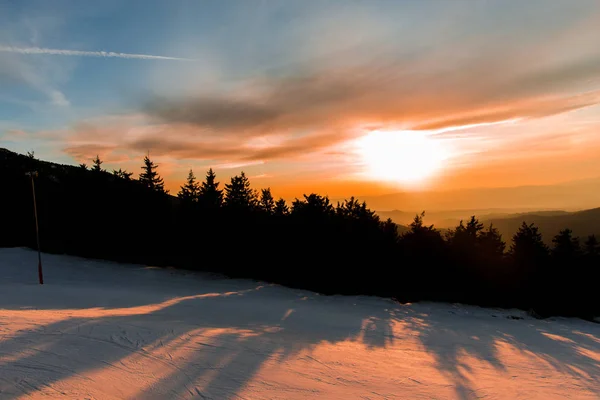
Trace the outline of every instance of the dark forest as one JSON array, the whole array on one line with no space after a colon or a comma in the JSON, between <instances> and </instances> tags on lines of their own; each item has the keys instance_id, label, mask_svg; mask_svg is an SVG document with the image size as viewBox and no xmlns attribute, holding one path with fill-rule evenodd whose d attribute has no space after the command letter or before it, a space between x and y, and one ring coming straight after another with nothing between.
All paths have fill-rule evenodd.
<instances>
[{"instance_id":1,"label":"dark forest","mask_svg":"<svg viewBox=\"0 0 600 400\"><path fill-rule=\"evenodd\" d=\"M589 319L600 314L598 287L600 275L600 244L595 236L576 238L566 226L547 247L536 225L523 223L513 237L503 238L493 226L483 226L475 216L445 233L423 223L424 214L416 215L408 231L401 234L391 220L383 220L363 202L353 198L333 205L326 196L308 194L288 204L282 199L274 199L269 188L255 190L243 172L223 183L211 170L197 178L191 170L186 183L175 195L165 191L159 167L146 157L138 174L121 170L106 171L98 157L90 165L67 166L37 160L33 154L21 155L0 149L0 177L4 183L0 199L0 247L37 247L33 209L32 182L27 173L36 171L35 184L42 251L132 263L182 268L222 274L230 277L255 279L327 294L357 294L387 297L403 302L430 301L456 302L490 307L521 308L542 317L554 315L575 316Z\"/></svg>"}]
</instances>

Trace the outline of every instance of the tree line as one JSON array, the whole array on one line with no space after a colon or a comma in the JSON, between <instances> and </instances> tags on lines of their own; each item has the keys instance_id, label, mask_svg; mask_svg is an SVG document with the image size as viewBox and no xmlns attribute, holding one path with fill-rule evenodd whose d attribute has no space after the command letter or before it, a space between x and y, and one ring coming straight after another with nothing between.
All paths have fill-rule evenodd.
<instances>
[{"instance_id":1,"label":"tree line","mask_svg":"<svg viewBox=\"0 0 600 400\"><path fill-rule=\"evenodd\" d=\"M90 166L71 167L41 162L31 155L18 157L0 167L0 178L9 183L10 192L0 198L3 226L0 233L0 246L35 246L31 205L31 184L23 172L34 169L43 170L36 180L42 251L153 265L165 265L224 274L233 277L257 279L325 293L374 295L393 298L402 302L431 301L459 302L484 306L522 308L543 316L561 315L591 318L600 314L597 285L600 277L600 245L595 235L579 240L569 229L562 230L547 247L536 225L524 223L507 243L493 226L483 226L475 216L444 233L424 223L424 213L416 215L407 232L399 234L397 225L389 219L383 220L363 202L353 198L333 204L328 197L312 193L289 203L273 197L270 188L254 190L243 171L222 185L211 168L200 181L191 169L176 197L169 194L154 162L147 155L138 178L123 170L105 171L98 156Z\"/></svg>"}]
</instances>

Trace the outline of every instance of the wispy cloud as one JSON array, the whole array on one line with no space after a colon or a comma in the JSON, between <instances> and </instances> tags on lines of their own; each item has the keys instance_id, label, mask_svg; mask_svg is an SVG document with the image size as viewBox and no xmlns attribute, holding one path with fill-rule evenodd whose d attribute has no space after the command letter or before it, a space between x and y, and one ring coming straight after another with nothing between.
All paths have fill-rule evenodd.
<instances>
[{"instance_id":1,"label":"wispy cloud","mask_svg":"<svg viewBox=\"0 0 600 400\"><path fill-rule=\"evenodd\" d=\"M280 141L266 141L259 146L251 144L252 138L245 140L224 137L212 138L204 136L202 130L192 125L170 124L133 126L125 117L122 121L118 120L92 123L79 123L68 130L56 133L56 139L65 142L64 151L77 160L87 160L99 153L106 158L119 151L126 151L138 154L144 154L149 151L156 156L162 156L182 160L212 160L218 163L214 168L229 169L247 165L257 165L268 161L295 158L313 154L336 144L341 140L347 139L348 135L324 134L320 132L296 138L286 138Z\"/></svg>"},{"instance_id":2,"label":"wispy cloud","mask_svg":"<svg viewBox=\"0 0 600 400\"><path fill-rule=\"evenodd\" d=\"M0 57L0 87L7 87L20 85L34 89L44 94L49 100L51 105L62 106L68 106L70 103L66 96L57 86L57 82L55 70L59 70L53 63L33 62L29 63L12 54ZM9 92L2 92L2 100L34 108L36 107L36 102L28 99L24 100L17 98L12 98Z\"/></svg>"},{"instance_id":3,"label":"wispy cloud","mask_svg":"<svg viewBox=\"0 0 600 400\"><path fill-rule=\"evenodd\" d=\"M396 129L436 130L484 124L493 124L508 120L532 119L541 118L587 107L600 103L600 91L589 85L590 81L600 78L600 58L594 54L568 66L547 66L530 71L521 66L528 65L528 57L499 51L474 60L459 61L449 66L438 67L432 62L430 54L423 54L420 60L380 60L349 68L314 68L315 72L302 76L274 77L248 81L247 85L220 95L212 94L174 98L152 97L143 105L143 111L158 123L194 125L203 138L211 136L246 138L266 135L293 134L300 131L335 133L340 142L353 136L353 127L378 124ZM528 85L516 85L523 82L525 76L529 77Z\"/></svg>"},{"instance_id":4,"label":"wispy cloud","mask_svg":"<svg viewBox=\"0 0 600 400\"><path fill-rule=\"evenodd\" d=\"M157 60L193 61L193 59L184 58L142 54L137 54L101 51L86 51L62 49L55 49L36 47L19 47L0 45L0 52L5 52L30 55L51 55L74 56L94 57L115 58L134 59Z\"/></svg>"}]
</instances>

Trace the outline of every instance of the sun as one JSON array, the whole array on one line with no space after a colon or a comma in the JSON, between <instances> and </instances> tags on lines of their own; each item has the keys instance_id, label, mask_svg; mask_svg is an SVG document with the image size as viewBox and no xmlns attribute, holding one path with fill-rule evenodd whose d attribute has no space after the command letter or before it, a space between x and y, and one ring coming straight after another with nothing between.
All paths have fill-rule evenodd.
<instances>
[{"instance_id":1,"label":"sun","mask_svg":"<svg viewBox=\"0 0 600 400\"><path fill-rule=\"evenodd\" d=\"M365 173L372 179L394 182L404 184L422 184L442 169L449 155L448 151L439 140L432 138L430 133L419 131L372 131L357 141L358 152L366 168Z\"/></svg>"}]
</instances>

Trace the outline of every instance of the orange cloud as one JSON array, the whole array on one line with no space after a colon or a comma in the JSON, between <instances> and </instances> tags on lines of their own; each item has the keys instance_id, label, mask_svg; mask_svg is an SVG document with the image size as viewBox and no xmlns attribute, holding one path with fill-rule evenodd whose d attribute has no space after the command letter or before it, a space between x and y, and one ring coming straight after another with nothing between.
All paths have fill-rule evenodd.
<instances>
[{"instance_id":1,"label":"orange cloud","mask_svg":"<svg viewBox=\"0 0 600 400\"><path fill-rule=\"evenodd\" d=\"M97 156L98 156L102 159L105 159L110 156L112 152L116 150L116 147L111 145L87 144L81 144L68 147L64 149L65 153L66 153L78 161L83 162L90 160Z\"/></svg>"},{"instance_id":2,"label":"orange cloud","mask_svg":"<svg viewBox=\"0 0 600 400\"><path fill-rule=\"evenodd\" d=\"M148 151L177 159L218 160L245 162L289 159L328 149L334 152L339 144L362 134L365 127L393 127L416 130L439 130L454 126L485 124L512 119L537 119L600 104L600 90L581 93L562 93L544 85L548 76L571 84L587 79L597 70L588 67L594 60L572 66L570 74L563 66L553 72L543 71L537 81L523 87L509 83L523 80L512 73L486 75L487 61L450 74L444 71L420 72L396 63L347 70L325 71L310 76L267 80L251 85L254 89L241 88L238 95L173 99L153 98L145 105L146 119L142 125L104 124L80 123L73 128L65 151L77 158L86 158L95 153L109 154L117 150L140 152ZM251 144L254 139L263 139L260 146Z\"/></svg>"},{"instance_id":3,"label":"orange cloud","mask_svg":"<svg viewBox=\"0 0 600 400\"><path fill-rule=\"evenodd\" d=\"M341 139L348 138L348 134L340 135L336 132L315 133L294 137L265 138L259 145L252 143L252 139L261 139L263 136L248 137L243 140L235 137L218 138L204 135L202 130L192 125L179 123L145 126L130 126L126 123L120 123L80 123L61 135L66 142L65 152L77 160L88 160L98 155L108 160L117 161L118 154L145 154L148 150L154 155L183 160L209 160L239 164L246 164L306 155L337 144Z\"/></svg>"},{"instance_id":4,"label":"orange cloud","mask_svg":"<svg viewBox=\"0 0 600 400\"><path fill-rule=\"evenodd\" d=\"M246 137L304 130L338 131L343 140L343 131L359 124L377 124L401 126L406 129L438 129L450 126L493 122L516 118L538 118L600 103L600 91L581 92L588 89L590 79L600 78L600 54L590 54L566 65L559 63L536 67L535 55L485 51L478 57L462 60L457 56L448 58L447 65L434 65L437 55L422 54L419 58L384 59L353 67L315 68L304 75L280 78L272 78L250 81L225 95L216 95L175 98L159 97L151 98L142 108L152 119L161 123L194 125L200 128L203 136L226 137Z\"/></svg>"}]
</instances>

